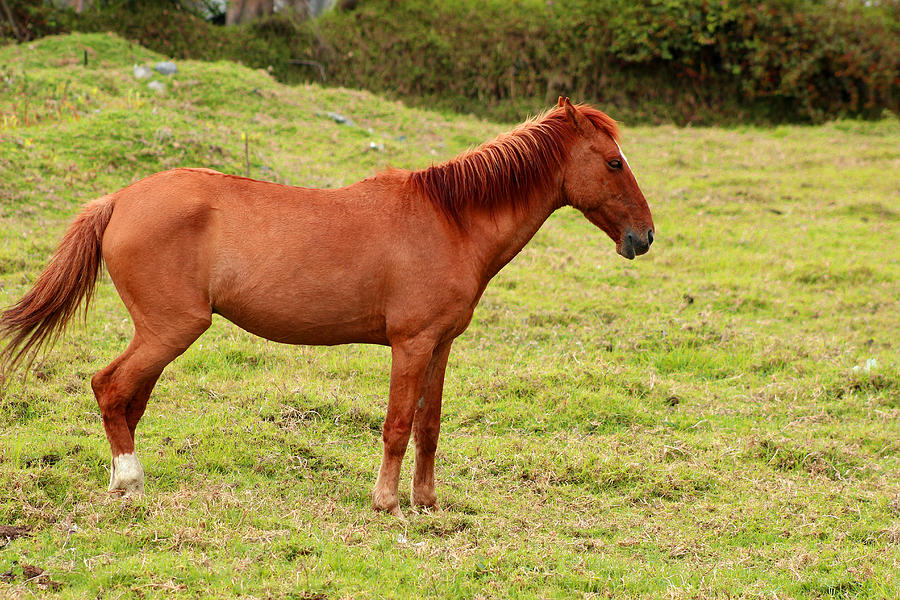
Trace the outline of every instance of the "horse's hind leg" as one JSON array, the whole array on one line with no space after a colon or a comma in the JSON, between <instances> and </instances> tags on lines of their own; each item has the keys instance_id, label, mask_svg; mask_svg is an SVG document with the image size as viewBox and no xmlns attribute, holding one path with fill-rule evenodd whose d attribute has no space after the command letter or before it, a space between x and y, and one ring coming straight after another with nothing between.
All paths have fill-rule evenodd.
<instances>
[{"instance_id":1,"label":"horse's hind leg","mask_svg":"<svg viewBox=\"0 0 900 600\"><path fill-rule=\"evenodd\" d=\"M135 452L134 435L137 424L143 414L152 389L163 369L189 346L209 325L209 319L201 322L196 321L177 331L169 331L164 340L157 334L151 334L136 325L136 335L126 351L92 378L92 385L101 413L112 455L112 463L109 490L122 492L126 495L143 493L143 470Z\"/></svg>"},{"instance_id":2,"label":"horse's hind leg","mask_svg":"<svg viewBox=\"0 0 900 600\"><path fill-rule=\"evenodd\" d=\"M143 384L135 396L129 404L126 410L126 421L133 441L136 439L136 426L143 415L145 411L149 398L158 378L158 376Z\"/></svg>"}]
</instances>

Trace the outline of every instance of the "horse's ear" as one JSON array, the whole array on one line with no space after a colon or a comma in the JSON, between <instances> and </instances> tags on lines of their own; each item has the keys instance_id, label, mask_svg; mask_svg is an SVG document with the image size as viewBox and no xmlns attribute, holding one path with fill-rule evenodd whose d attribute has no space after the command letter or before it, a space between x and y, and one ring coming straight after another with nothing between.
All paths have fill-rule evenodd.
<instances>
[{"instance_id":1,"label":"horse's ear","mask_svg":"<svg viewBox=\"0 0 900 600\"><path fill-rule=\"evenodd\" d=\"M564 105L568 117L575 127L578 132L583 135L587 135L591 133L596 129L587 117L575 108L571 103L568 97L559 96L558 106L563 107Z\"/></svg>"},{"instance_id":2,"label":"horse's ear","mask_svg":"<svg viewBox=\"0 0 900 600\"><path fill-rule=\"evenodd\" d=\"M558 102L557 106L561 108L564 107L567 102L569 102L569 98L567 97L559 96L558 98Z\"/></svg>"}]
</instances>

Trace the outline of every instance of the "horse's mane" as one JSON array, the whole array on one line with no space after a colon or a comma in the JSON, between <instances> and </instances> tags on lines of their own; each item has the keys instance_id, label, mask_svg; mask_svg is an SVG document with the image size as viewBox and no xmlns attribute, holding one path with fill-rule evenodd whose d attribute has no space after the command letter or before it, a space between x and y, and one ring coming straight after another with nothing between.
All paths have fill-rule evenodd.
<instances>
[{"instance_id":1,"label":"horse's mane","mask_svg":"<svg viewBox=\"0 0 900 600\"><path fill-rule=\"evenodd\" d=\"M577 130L563 107L555 107L529 120L497 138L444 163L411 173L409 181L414 189L430 199L450 219L459 223L461 210L470 206L478 206L488 209L510 204L517 206L527 203L534 194L545 190L553 182L555 174L566 160L577 136ZM617 122L604 113L588 105L579 105L575 108L600 130L618 141L619 133Z\"/></svg>"}]
</instances>

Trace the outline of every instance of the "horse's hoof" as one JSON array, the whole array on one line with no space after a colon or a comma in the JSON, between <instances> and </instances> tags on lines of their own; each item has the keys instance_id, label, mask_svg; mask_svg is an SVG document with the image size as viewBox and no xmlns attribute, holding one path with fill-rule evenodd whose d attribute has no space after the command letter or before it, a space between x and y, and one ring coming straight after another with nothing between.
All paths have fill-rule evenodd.
<instances>
[{"instance_id":1,"label":"horse's hoof","mask_svg":"<svg viewBox=\"0 0 900 600\"><path fill-rule=\"evenodd\" d=\"M428 502L430 503L423 502L419 502L413 501L412 505L416 510L429 513L438 512L442 511L439 505L436 501Z\"/></svg>"},{"instance_id":2,"label":"horse's hoof","mask_svg":"<svg viewBox=\"0 0 900 600\"><path fill-rule=\"evenodd\" d=\"M418 509L422 509L432 511L439 511L440 509L437 503L435 494L433 490L417 493L414 489L410 496L411 504Z\"/></svg>"},{"instance_id":3,"label":"horse's hoof","mask_svg":"<svg viewBox=\"0 0 900 600\"><path fill-rule=\"evenodd\" d=\"M373 498L372 508L377 512L386 512L401 520L405 520L405 519L397 501L389 502L381 501L377 493Z\"/></svg>"},{"instance_id":4,"label":"horse's hoof","mask_svg":"<svg viewBox=\"0 0 900 600\"><path fill-rule=\"evenodd\" d=\"M372 507L374 511L379 512L384 512L389 514L403 521L406 520L398 504L396 504L390 507L383 507L373 503Z\"/></svg>"},{"instance_id":5,"label":"horse's hoof","mask_svg":"<svg viewBox=\"0 0 900 600\"><path fill-rule=\"evenodd\" d=\"M124 497L130 497L142 495L144 491L144 474L140 463L135 453L130 453L114 457L112 460L110 480L108 491L122 495Z\"/></svg>"},{"instance_id":6,"label":"horse's hoof","mask_svg":"<svg viewBox=\"0 0 900 600\"><path fill-rule=\"evenodd\" d=\"M142 497L143 493L143 490L133 489L129 490L121 489L112 489L107 491L110 495L114 496L123 500L136 499Z\"/></svg>"}]
</instances>

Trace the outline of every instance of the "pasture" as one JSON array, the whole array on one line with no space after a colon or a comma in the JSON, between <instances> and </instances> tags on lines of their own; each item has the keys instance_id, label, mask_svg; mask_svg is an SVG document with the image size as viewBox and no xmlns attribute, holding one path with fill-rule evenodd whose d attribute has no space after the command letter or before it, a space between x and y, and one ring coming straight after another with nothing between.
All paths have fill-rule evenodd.
<instances>
[{"instance_id":1,"label":"pasture","mask_svg":"<svg viewBox=\"0 0 900 600\"><path fill-rule=\"evenodd\" d=\"M888 115L878 122L839 121L816 127L691 128L623 126L623 147L654 213L658 237L649 254L625 262L609 239L571 208L556 212L519 256L495 278L450 356L436 471L439 513L416 513L401 496L406 523L369 509L379 459L391 353L376 346L292 347L262 341L217 318L208 332L164 372L138 429L138 447L147 476L145 496L123 501L106 493L110 452L88 380L125 347L131 324L108 278L102 279L86 321L73 324L51 352L6 381L0 401L0 526L29 527L29 536L0 542L0 597L233 598L896 598L900 588L900 121ZM335 188L390 165L416 168L451 157L512 127L467 117L409 109L364 92L277 84L268 74L229 63L182 62L158 94L134 77L131 66L163 59L111 35L70 35L0 50L0 307L23 295L81 204L159 170L196 165L244 175L247 142L250 176L297 185ZM407 453L400 490L408 490L412 464ZM328 112L353 120L339 125Z\"/></svg>"}]
</instances>

